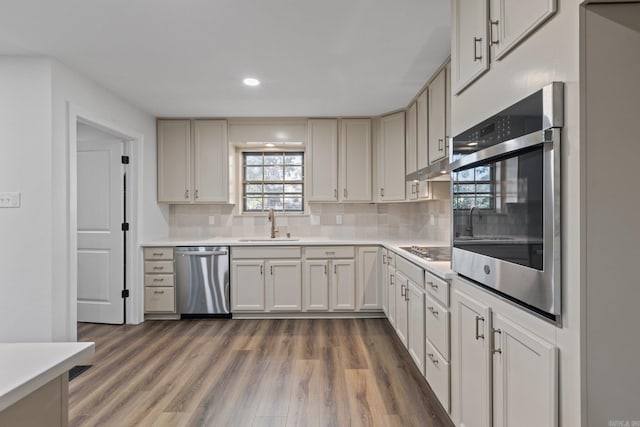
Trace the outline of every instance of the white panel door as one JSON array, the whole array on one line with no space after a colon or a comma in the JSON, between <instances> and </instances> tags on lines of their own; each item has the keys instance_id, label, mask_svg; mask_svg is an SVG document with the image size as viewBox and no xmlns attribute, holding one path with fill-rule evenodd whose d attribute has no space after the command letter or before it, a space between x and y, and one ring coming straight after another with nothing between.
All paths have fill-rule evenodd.
<instances>
[{"instance_id":1,"label":"white panel door","mask_svg":"<svg viewBox=\"0 0 640 427\"><path fill-rule=\"evenodd\" d=\"M429 165L429 144L428 137L429 139L428 109L428 90L425 89L419 96L416 102L416 143L417 147L416 162L417 169L421 169Z\"/></svg>"},{"instance_id":2,"label":"white panel door","mask_svg":"<svg viewBox=\"0 0 640 427\"><path fill-rule=\"evenodd\" d=\"M452 0L452 21L451 72L455 94L459 93L485 72L489 69L488 47L490 43L488 39L488 11L489 5L487 0Z\"/></svg>"},{"instance_id":3,"label":"white panel door","mask_svg":"<svg viewBox=\"0 0 640 427\"><path fill-rule=\"evenodd\" d=\"M157 192L158 202L173 203L187 203L193 201L193 194L191 190L192 181L191 152L191 125L190 120L157 120Z\"/></svg>"},{"instance_id":4,"label":"white panel door","mask_svg":"<svg viewBox=\"0 0 640 427\"><path fill-rule=\"evenodd\" d=\"M271 260L267 262L267 266L269 277L268 283L269 293L269 309L275 311L301 311L302 303L301 260Z\"/></svg>"},{"instance_id":5,"label":"white panel door","mask_svg":"<svg viewBox=\"0 0 640 427\"><path fill-rule=\"evenodd\" d=\"M229 203L229 185L228 181L229 169L229 161L227 135L227 120L196 120L193 122L194 130L194 198L196 202L207 203L215 202L224 203Z\"/></svg>"},{"instance_id":6,"label":"white panel door","mask_svg":"<svg viewBox=\"0 0 640 427\"><path fill-rule=\"evenodd\" d=\"M331 266L333 275L332 278L332 287L333 291L332 296L332 308L335 310L355 310L355 264L354 260L333 260Z\"/></svg>"},{"instance_id":7,"label":"white panel door","mask_svg":"<svg viewBox=\"0 0 640 427\"><path fill-rule=\"evenodd\" d=\"M368 202L372 201L372 166L371 119L344 119L341 121L340 152L340 173L340 177L342 191L339 195L344 202Z\"/></svg>"},{"instance_id":8,"label":"white panel door","mask_svg":"<svg viewBox=\"0 0 640 427\"><path fill-rule=\"evenodd\" d=\"M425 346L426 342L425 333L425 291L409 280L408 287L405 291L408 300L407 305L408 330L407 333L407 348L414 362L424 376L425 370Z\"/></svg>"},{"instance_id":9,"label":"white panel door","mask_svg":"<svg viewBox=\"0 0 640 427\"><path fill-rule=\"evenodd\" d=\"M401 201L405 200L405 188L406 184L405 171L405 112L399 112L391 115L381 118L381 127L382 141L380 153L380 169L378 172L378 199L382 201Z\"/></svg>"},{"instance_id":10,"label":"white panel door","mask_svg":"<svg viewBox=\"0 0 640 427\"><path fill-rule=\"evenodd\" d=\"M78 270L77 299L78 321L85 322L120 324L124 323L124 304L121 292L124 287L124 240L121 225L124 219L123 186L124 173L121 158L123 151L123 143L119 140L105 140L78 143L77 156Z\"/></svg>"},{"instance_id":11,"label":"white panel door","mask_svg":"<svg viewBox=\"0 0 640 427\"><path fill-rule=\"evenodd\" d=\"M313 202L334 202L338 201L338 130L337 119L314 119L308 121L308 132L307 149L309 170L307 171L308 183L307 187L308 191L308 201Z\"/></svg>"},{"instance_id":12,"label":"white panel door","mask_svg":"<svg viewBox=\"0 0 640 427\"><path fill-rule=\"evenodd\" d=\"M388 286L386 290L387 294L387 298L388 310L387 316L390 324L395 328L396 320L396 286L397 288L396 279L396 272L395 268L391 265L388 266L387 275L388 277L387 282Z\"/></svg>"},{"instance_id":13,"label":"white panel door","mask_svg":"<svg viewBox=\"0 0 640 427\"><path fill-rule=\"evenodd\" d=\"M264 267L265 262L262 260L235 260L231 262L231 302L233 311L263 311L265 308L265 290Z\"/></svg>"},{"instance_id":14,"label":"white panel door","mask_svg":"<svg viewBox=\"0 0 640 427\"><path fill-rule=\"evenodd\" d=\"M304 309L308 311L327 311L329 308L329 262L325 260L306 260L304 264L305 273L304 278Z\"/></svg>"},{"instance_id":15,"label":"white panel door","mask_svg":"<svg viewBox=\"0 0 640 427\"><path fill-rule=\"evenodd\" d=\"M407 292L408 286L408 279L400 272L396 270L395 281L395 288L396 292L395 297L395 326L396 332L401 341L406 347L408 344L408 310L406 296L405 292Z\"/></svg>"},{"instance_id":16,"label":"white panel door","mask_svg":"<svg viewBox=\"0 0 640 427\"><path fill-rule=\"evenodd\" d=\"M380 269L379 264L380 260L379 253L382 250L378 247L359 247L357 251L358 253L358 273L357 277L358 285L358 309L363 310L374 310L382 308L381 283Z\"/></svg>"},{"instance_id":17,"label":"white panel door","mask_svg":"<svg viewBox=\"0 0 640 427\"><path fill-rule=\"evenodd\" d=\"M429 100L428 115L429 127L428 132L429 138L429 145L428 152L429 164L447 156L446 143L446 78L447 72L444 68L438 74L431 83L428 88Z\"/></svg>"}]
</instances>

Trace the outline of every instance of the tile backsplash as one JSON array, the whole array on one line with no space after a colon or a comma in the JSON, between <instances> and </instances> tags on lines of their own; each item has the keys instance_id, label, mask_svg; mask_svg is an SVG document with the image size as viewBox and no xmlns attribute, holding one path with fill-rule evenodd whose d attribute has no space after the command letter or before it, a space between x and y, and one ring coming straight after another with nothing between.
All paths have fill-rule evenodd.
<instances>
[{"instance_id":1,"label":"tile backsplash","mask_svg":"<svg viewBox=\"0 0 640 427\"><path fill-rule=\"evenodd\" d=\"M312 203L306 215L292 215L276 214L276 223L279 230L279 236L285 236L288 232L293 237L366 238L392 239L413 241L430 240L445 242L450 242L450 225L451 209L450 200L430 200L410 203L368 204ZM235 237L269 237L270 228L266 214L258 216L238 215L233 205L170 205L170 237L188 238Z\"/></svg>"}]
</instances>

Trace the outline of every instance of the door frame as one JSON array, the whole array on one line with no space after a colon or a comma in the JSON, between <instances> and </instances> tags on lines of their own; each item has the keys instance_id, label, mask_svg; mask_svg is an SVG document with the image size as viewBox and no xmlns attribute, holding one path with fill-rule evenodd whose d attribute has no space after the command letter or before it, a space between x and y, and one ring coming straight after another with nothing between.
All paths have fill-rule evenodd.
<instances>
[{"instance_id":1,"label":"door frame","mask_svg":"<svg viewBox=\"0 0 640 427\"><path fill-rule=\"evenodd\" d=\"M143 134L113 123L113 121L68 102L68 126L69 144L68 148L69 164L69 201L69 214L68 221L69 239L68 243L69 253L69 325L72 339L77 338L77 298L78 284L77 227L77 149L78 145L77 136L77 124L82 123L98 129L123 140L124 146L124 153L130 157L127 173L127 191L125 199L127 210L127 219L130 226L126 241L126 280L129 297L125 302L126 324L139 324L144 320L143 311L142 282L139 278L141 258L139 244L142 235L141 224L143 176L141 172L143 165Z\"/></svg>"}]
</instances>

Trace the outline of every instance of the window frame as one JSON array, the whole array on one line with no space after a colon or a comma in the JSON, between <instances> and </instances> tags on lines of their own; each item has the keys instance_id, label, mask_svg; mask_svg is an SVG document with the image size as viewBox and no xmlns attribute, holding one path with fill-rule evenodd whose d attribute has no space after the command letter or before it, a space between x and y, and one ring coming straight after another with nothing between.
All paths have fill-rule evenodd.
<instances>
[{"instance_id":1,"label":"window frame","mask_svg":"<svg viewBox=\"0 0 640 427\"><path fill-rule=\"evenodd\" d=\"M276 210L278 215L293 216L307 214L306 183L306 155L306 151L303 147L289 148L275 147L262 149L258 147L254 148L250 147L244 147L238 150L238 214L245 216L261 216L267 214L269 209L263 206L263 210L246 210L246 185L251 184L265 185L266 184L278 184L282 185L291 184L298 184L302 185L302 191L299 193L290 193L290 194L301 197L302 206L301 210L284 210L284 202L283 205L283 210ZM287 155L288 153L295 154L300 154L302 157L302 163L298 166L302 166L302 180L290 181L265 181L263 175L263 180L259 181L246 180L246 154L260 154L264 156L275 154ZM264 197L270 195L280 196L284 197L287 193L282 192L276 193L264 193L264 186L261 193L256 194ZM264 160L261 165L254 165L264 167L270 165L265 165ZM282 164L283 168L286 165Z\"/></svg>"}]
</instances>

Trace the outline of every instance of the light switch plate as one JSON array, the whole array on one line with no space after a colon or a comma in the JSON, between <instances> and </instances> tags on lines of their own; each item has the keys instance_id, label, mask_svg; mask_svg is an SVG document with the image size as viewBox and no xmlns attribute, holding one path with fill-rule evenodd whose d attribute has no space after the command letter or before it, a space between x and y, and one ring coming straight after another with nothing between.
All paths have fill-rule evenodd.
<instances>
[{"instance_id":1,"label":"light switch plate","mask_svg":"<svg viewBox=\"0 0 640 427\"><path fill-rule=\"evenodd\" d=\"M208 218L209 225L215 225L215 217L214 215L210 215Z\"/></svg>"},{"instance_id":2,"label":"light switch plate","mask_svg":"<svg viewBox=\"0 0 640 427\"><path fill-rule=\"evenodd\" d=\"M336 215L336 223L337 225L341 225L342 223L343 218L342 215Z\"/></svg>"},{"instance_id":3,"label":"light switch plate","mask_svg":"<svg viewBox=\"0 0 640 427\"><path fill-rule=\"evenodd\" d=\"M0 208L20 208L20 192L0 192Z\"/></svg>"}]
</instances>

